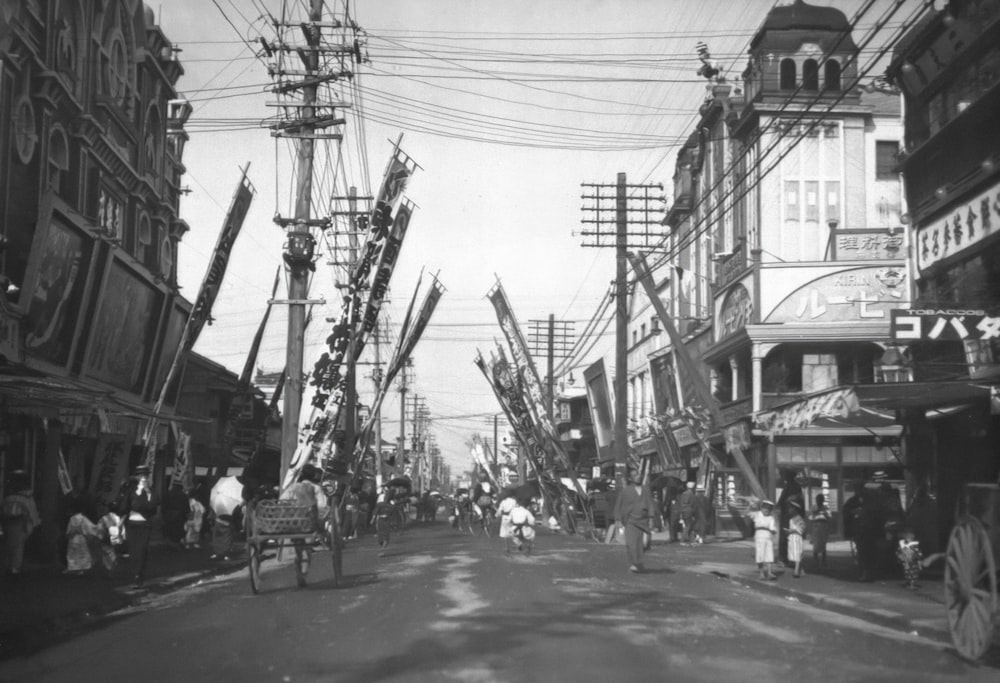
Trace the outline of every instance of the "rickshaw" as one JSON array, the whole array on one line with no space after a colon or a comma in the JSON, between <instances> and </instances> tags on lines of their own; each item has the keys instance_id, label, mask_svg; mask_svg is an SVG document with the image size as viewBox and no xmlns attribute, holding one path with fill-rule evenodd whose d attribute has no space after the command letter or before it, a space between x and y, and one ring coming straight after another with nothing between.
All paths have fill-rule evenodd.
<instances>
[{"instance_id":1,"label":"rickshaw","mask_svg":"<svg viewBox=\"0 0 1000 683\"><path fill-rule=\"evenodd\" d=\"M950 535L945 555L946 559L944 585L948 624L954 646L961 656L971 660L979 660L992 644L994 629L998 620L997 573L997 554L1000 549L1000 485L984 483L966 483L959 500L957 521Z\"/></svg>"},{"instance_id":2,"label":"rickshaw","mask_svg":"<svg viewBox=\"0 0 1000 683\"><path fill-rule=\"evenodd\" d=\"M325 515L320 520L315 507L301 505L292 500L265 499L248 504L245 525L250 580L253 593L257 594L261 587L260 564L264 558L264 549L274 549L277 555L284 546L291 545L295 553L296 582L300 588L305 587L311 547L318 544L331 551L334 585L338 585L342 575L343 538L341 532L339 506L335 499L330 499Z\"/></svg>"}]
</instances>

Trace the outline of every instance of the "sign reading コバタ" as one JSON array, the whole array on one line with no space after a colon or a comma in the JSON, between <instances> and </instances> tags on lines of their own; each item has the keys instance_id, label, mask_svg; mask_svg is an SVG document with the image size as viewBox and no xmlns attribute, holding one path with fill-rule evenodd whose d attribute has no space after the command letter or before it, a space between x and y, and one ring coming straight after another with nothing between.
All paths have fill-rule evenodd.
<instances>
[{"instance_id":1,"label":"sign reading \u30b3\u30d0\u30bf","mask_svg":"<svg viewBox=\"0 0 1000 683\"><path fill-rule=\"evenodd\" d=\"M918 340L987 340L1000 338L1000 316L990 316L982 309L918 309L914 310L896 310L892 312L890 333L894 341L906 342Z\"/></svg>"}]
</instances>

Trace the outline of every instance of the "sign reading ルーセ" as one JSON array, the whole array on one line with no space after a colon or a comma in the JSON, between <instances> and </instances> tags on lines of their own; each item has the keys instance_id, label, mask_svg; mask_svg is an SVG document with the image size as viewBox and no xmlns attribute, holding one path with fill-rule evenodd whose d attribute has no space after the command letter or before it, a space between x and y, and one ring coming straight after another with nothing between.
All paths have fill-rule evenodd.
<instances>
[{"instance_id":1,"label":"sign reading \u30eb\u30fc\u30bb","mask_svg":"<svg viewBox=\"0 0 1000 683\"><path fill-rule=\"evenodd\" d=\"M922 272L941 260L967 250L970 247L1000 230L1000 184L993 187L967 201L956 205L946 216L917 230L916 237L917 267Z\"/></svg>"},{"instance_id":2,"label":"sign reading \u30eb\u30fc\u30bb","mask_svg":"<svg viewBox=\"0 0 1000 683\"><path fill-rule=\"evenodd\" d=\"M894 341L906 342L918 340L985 340L1000 338L1000 316L990 316L982 309L919 309L915 310L892 310L890 333Z\"/></svg>"}]
</instances>

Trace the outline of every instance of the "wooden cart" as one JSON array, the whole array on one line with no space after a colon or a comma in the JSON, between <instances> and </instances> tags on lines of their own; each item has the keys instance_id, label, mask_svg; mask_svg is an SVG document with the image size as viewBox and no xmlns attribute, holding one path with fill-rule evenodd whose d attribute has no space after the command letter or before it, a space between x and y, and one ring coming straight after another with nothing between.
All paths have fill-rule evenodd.
<instances>
[{"instance_id":1,"label":"wooden cart","mask_svg":"<svg viewBox=\"0 0 1000 683\"><path fill-rule=\"evenodd\" d=\"M262 500L248 506L246 518L246 536L249 572L252 591L257 594L261 586L260 564L264 558L264 549L273 549L276 554L287 545L291 545L295 553L294 562L298 587L305 587L312 546L319 543L331 552L334 580L335 585L339 583L342 572L343 540L341 536L337 504L327 506L327 513L322 519L318 518L315 507L303 506L292 500Z\"/></svg>"},{"instance_id":2,"label":"wooden cart","mask_svg":"<svg viewBox=\"0 0 1000 683\"><path fill-rule=\"evenodd\" d=\"M970 483L965 485L958 506L958 516L947 545L944 585L948 623L954 645L961 655L971 660L979 660L991 646L998 615L997 572L997 553L1000 549L1000 485L992 484Z\"/></svg>"}]
</instances>

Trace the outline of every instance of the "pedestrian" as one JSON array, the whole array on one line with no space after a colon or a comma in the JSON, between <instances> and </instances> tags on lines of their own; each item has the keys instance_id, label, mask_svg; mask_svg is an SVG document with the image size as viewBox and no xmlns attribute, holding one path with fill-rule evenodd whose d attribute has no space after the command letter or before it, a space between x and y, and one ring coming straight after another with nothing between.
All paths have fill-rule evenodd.
<instances>
[{"instance_id":1,"label":"pedestrian","mask_svg":"<svg viewBox=\"0 0 1000 683\"><path fill-rule=\"evenodd\" d=\"M193 490L187 491L188 510L184 525L184 537L183 544L185 549L200 548L200 540L204 521L205 511L205 507L197 498Z\"/></svg>"},{"instance_id":2,"label":"pedestrian","mask_svg":"<svg viewBox=\"0 0 1000 683\"><path fill-rule=\"evenodd\" d=\"M683 528L682 542L685 544L690 544L694 533L695 509L695 482L689 480L685 485L685 489L681 494L679 498L681 524Z\"/></svg>"},{"instance_id":3,"label":"pedestrian","mask_svg":"<svg viewBox=\"0 0 1000 683\"><path fill-rule=\"evenodd\" d=\"M912 530L906 528L901 534L896 551L896 556L903 569L905 580L905 587L911 590L915 590L919 587L917 583L922 567L922 557L918 541Z\"/></svg>"},{"instance_id":4,"label":"pedestrian","mask_svg":"<svg viewBox=\"0 0 1000 683\"><path fill-rule=\"evenodd\" d=\"M63 572L70 575L78 576L90 571L93 567L93 555L91 549L99 541L101 534L101 529L84 514L84 507L79 501L75 501L71 516L66 526L66 568Z\"/></svg>"},{"instance_id":5,"label":"pedestrian","mask_svg":"<svg viewBox=\"0 0 1000 683\"><path fill-rule=\"evenodd\" d=\"M759 509L750 514L754 530L755 560L762 580L775 580L776 577L771 569L774 562L774 535L777 531L777 524L773 514L774 504L771 500L762 500Z\"/></svg>"},{"instance_id":6,"label":"pedestrian","mask_svg":"<svg viewBox=\"0 0 1000 683\"><path fill-rule=\"evenodd\" d=\"M324 519L328 504L327 497L320 484L322 477L322 470L311 464L305 464L300 472L298 481L285 489L280 496L280 500L292 500L296 505L311 508L316 521ZM300 539L295 539L293 544L301 561L301 569L303 574L308 574L311 559L312 547L310 543L306 543Z\"/></svg>"},{"instance_id":7,"label":"pedestrian","mask_svg":"<svg viewBox=\"0 0 1000 683\"><path fill-rule=\"evenodd\" d=\"M376 535L379 548L383 549L387 547L390 541L390 528L391 516L396 512L387 489L381 493L377 499L375 506L375 519Z\"/></svg>"},{"instance_id":8,"label":"pedestrian","mask_svg":"<svg viewBox=\"0 0 1000 683\"><path fill-rule=\"evenodd\" d=\"M513 494L508 494L499 502L498 511L500 521L499 530L499 537L505 539L505 553L509 555L513 541L514 529L510 519L511 511L517 506L517 502Z\"/></svg>"},{"instance_id":9,"label":"pedestrian","mask_svg":"<svg viewBox=\"0 0 1000 683\"><path fill-rule=\"evenodd\" d=\"M124 543L125 532L121 517L104 503L99 503L97 512L101 515L98 521L101 534L101 557L103 566L109 578L117 566L119 554Z\"/></svg>"},{"instance_id":10,"label":"pedestrian","mask_svg":"<svg viewBox=\"0 0 1000 683\"><path fill-rule=\"evenodd\" d=\"M133 577L133 588L143 588L148 556L149 544L153 519L159 507L159 497L152 489L149 481L150 467L141 465L134 470L126 497L122 516L125 520L128 549Z\"/></svg>"},{"instance_id":11,"label":"pedestrian","mask_svg":"<svg viewBox=\"0 0 1000 683\"><path fill-rule=\"evenodd\" d=\"M816 505L810 516L810 530L814 562L820 567L825 568L827 563L827 544L830 533L830 526L832 522L832 515L827 505L823 494L817 494L815 499Z\"/></svg>"},{"instance_id":12,"label":"pedestrian","mask_svg":"<svg viewBox=\"0 0 1000 683\"><path fill-rule=\"evenodd\" d=\"M528 499L515 499L515 505L510 512L510 522L512 529L512 534L511 538L518 551L524 550L526 554L530 554L533 548L533 541L535 537L535 531L534 526L536 522L535 517L528 508Z\"/></svg>"},{"instance_id":13,"label":"pedestrian","mask_svg":"<svg viewBox=\"0 0 1000 683\"><path fill-rule=\"evenodd\" d=\"M788 539L787 527L784 522L791 517L790 503L796 502L802 510L805 506L804 495L798 479L798 473L793 469L785 469L783 473L783 488L777 504L777 512L782 523L779 528L778 551L778 561L788 564L789 560L787 551Z\"/></svg>"},{"instance_id":14,"label":"pedestrian","mask_svg":"<svg viewBox=\"0 0 1000 683\"><path fill-rule=\"evenodd\" d=\"M696 543L702 544L709 533L713 511L712 503L703 487L696 487L696 491L694 501L694 537Z\"/></svg>"},{"instance_id":15,"label":"pedestrian","mask_svg":"<svg viewBox=\"0 0 1000 683\"><path fill-rule=\"evenodd\" d=\"M343 539L356 539L358 534L358 524L361 488L355 485L351 485L345 494L343 502L345 515L342 524L343 529L342 533Z\"/></svg>"},{"instance_id":16,"label":"pedestrian","mask_svg":"<svg viewBox=\"0 0 1000 683\"><path fill-rule=\"evenodd\" d=\"M12 575L20 575L23 569L24 549L28 538L41 523L27 474L22 470L16 470L10 475L9 486L10 493L5 496L0 507L0 521L3 529L6 549L8 569Z\"/></svg>"},{"instance_id":17,"label":"pedestrian","mask_svg":"<svg viewBox=\"0 0 1000 683\"><path fill-rule=\"evenodd\" d=\"M788 523L788 559L794 566L793 577L798 578L804 574L802 570L801 565L806 527L806 522L804 516L804 512L801 507L796 501L789 504L790 516Z\"/></svg>"},{"instance_id":18,"label":"pedestrian","mask_svg":"<svg viewBox=\"0 0 1000 683\"><path fill-rule=\"evenodd\" d=\"M615 518L623 527L627 552L630 563L629 570L637 573L643 571L643 556L644 534L649 534L649 520L654 510L650 488L642 483L642 475L636 468L628 473L629 483L619 492L616 503Z\"/></svg>"}]
</instances>

